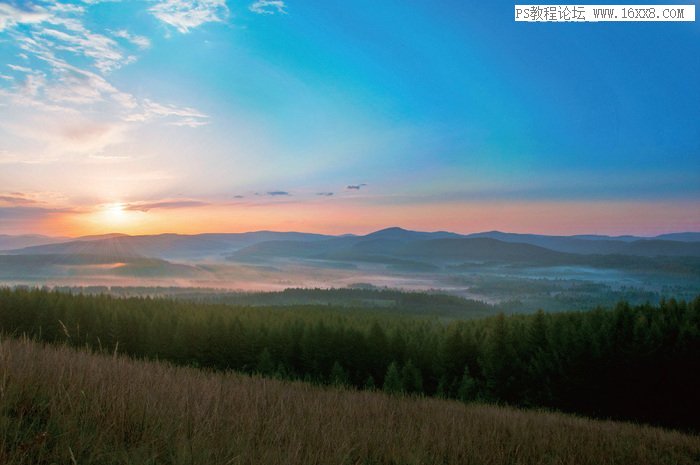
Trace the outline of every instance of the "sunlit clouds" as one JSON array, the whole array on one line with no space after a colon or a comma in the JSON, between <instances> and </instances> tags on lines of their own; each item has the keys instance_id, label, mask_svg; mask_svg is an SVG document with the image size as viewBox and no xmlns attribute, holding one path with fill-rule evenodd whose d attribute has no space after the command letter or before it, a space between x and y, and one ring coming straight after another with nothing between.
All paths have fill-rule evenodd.
<instances>
[{"instance_id":1,"label":"sunlit clouds","mask_svg":"<svg viewBox=\"0 0 700 465\"><path fill-rule=\"evenodd\" d=\"M568 235L582 233L621 235L630 231L649 236L680 230L697 230L700 226L697 220L684 215L694 205L683 202L656 202L650 203L630 202L600 203L562 202L518 202L448 203L413 205L369 205L348 200L333 201L324 197L315 200L296 200L257 202L250 200L214 202L194 201L164 201L151 204L107 203L88 208L61 210L24 206L21 211L0 206L0 221L26 219L54 235L73 235L104 234L117 231L129 234L157 234L167 232L190 234L218 231L237 232L260 230L295 231L311 231L331 234L368 233L388 224L419 230L444 229L464 233L492 230Z\"/></svg>"}]
</instances>

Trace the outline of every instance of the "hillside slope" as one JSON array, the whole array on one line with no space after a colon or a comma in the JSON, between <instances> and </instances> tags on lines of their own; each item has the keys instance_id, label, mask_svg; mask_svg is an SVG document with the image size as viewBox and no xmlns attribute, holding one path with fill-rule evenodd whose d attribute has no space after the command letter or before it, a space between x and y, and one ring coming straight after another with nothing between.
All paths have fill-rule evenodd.
<instances>
[{"instance_id":1,"label":"hillside slope","mask_svg":"<svg viewBox=\"0 0 700 465\"><path fill-rule=\"evenodd\" d=\"M0 405L0 464L13 465L36 463L125 464L305 464L542 464L693 464L700 458L700 438L666 430L623 423L590 420L566 415L419 398L389 396L379 393L314 387L310 385L228 374L217 374L190 368L177 368L161 363L132 361L122 357L93 355L64 348L44 347L32 342L3 339L0 343L0 378L2 385Z\"/></svg>"}]
</instances>

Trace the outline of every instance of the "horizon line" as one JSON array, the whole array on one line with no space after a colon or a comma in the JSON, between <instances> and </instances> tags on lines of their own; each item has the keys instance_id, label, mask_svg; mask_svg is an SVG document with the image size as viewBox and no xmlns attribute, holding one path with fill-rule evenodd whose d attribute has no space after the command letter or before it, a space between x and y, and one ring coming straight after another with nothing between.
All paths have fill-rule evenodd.
<instances>
[{"instance_id":1,"label":"horizon line","mask_svg":"<svg viewBox=\"0 0 700 465\"><path fill-rule=\"evenodd\" d=\"M520 232L497 230L485 230L470 232L460 232L443 229L428 231L404 228L400 226L390 226L363 233L349 233L331 234L318 232L298 230L281 230L265 229L233 232L229 231L215 231L195 233L181 233L169 231L147 234L131 234L114 231L105 233L81 235L76 236L50 235L39 233L32 233L12 234L0 233L0 236L13 237L37 236L55 239L78 239L95 238L95 240L106 239L110 236L137 237L162 236L168 235L187 236L214 235L234 235L264 233L293 234L307 234L332 237L354 236L361 237L391 230L400 230L406 232L433 234L444 233L465 236L471 236L479 234L493 234L528 235L554 237L572 237L589 236L604 237L612 239L630 237L644 239L652 239L669 235L692 234L700 234L700 231L681 230L651 235L643 235L630 233L613 235L590 232L584 232L572 234L552 234L529 232Z\"/></svg>"}]
</instances>

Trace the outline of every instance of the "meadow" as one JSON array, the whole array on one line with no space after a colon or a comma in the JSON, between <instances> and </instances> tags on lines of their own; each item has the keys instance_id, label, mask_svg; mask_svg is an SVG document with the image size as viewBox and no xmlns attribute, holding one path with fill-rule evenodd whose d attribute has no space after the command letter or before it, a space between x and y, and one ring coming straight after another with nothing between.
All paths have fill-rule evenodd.
<instances>
[{"instance_id":1,"label":"meadow","mask_svg":"<svg viewBox=\"0 0 700 465\"><path fill-rule=\"evenodd\" d=\"M283 464L287 465L338 464L611 464L694 464L700 460L700 437L679 432L627 423L594 420L545 411L523 411L512 408L333 387L176 366L163 362L145 361L19 339L3 338L0 344L0 462L7 465L70 464L208 464Z\"/></svg>"}]
</instances>

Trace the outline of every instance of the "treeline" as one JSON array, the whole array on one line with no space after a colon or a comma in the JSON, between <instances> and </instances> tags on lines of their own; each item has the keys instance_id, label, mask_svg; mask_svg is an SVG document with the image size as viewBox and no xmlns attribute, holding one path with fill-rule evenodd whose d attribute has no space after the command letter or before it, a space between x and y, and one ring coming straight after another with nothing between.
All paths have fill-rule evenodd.
<instances>
[{"instance_id":1,"label":"treeline","mask_svg":"<svg viewBox=\"0 0 700 465\"><path fill-rule=\"evenodd\" d=\"M371 311L323 306L239 307L161 299L74 295L43 290L0 289L0 330L6 333L29 335L48 342L65 342L69 344L188 365L263 374L271 376L397 392L550 408L600 417L631 420L696 430L700 429L700 297L689 303L666 300L657 305L630 306L622 303L612 310L493 317L446 324L437 319L379 315Z\"/></svg>"},{"instance_id":2,"label":"treeline","mask_svg":"<svg viewBox=\"0 0 700 465\"><path fill-rule=\"evenodd\" d=\"M493 315L500 308L484 302L441 293L422 291L405 291L357 284L356 287L342 288L290 288L279 291L236 291L190 287L139 287L103 286L75 287L66 286L53 288L59 291L77 294L106 294L122 297L161 297L191 301L199 303L209 303L245 306L330 305L341 307L357 307L393 310L414 315L464 319Z\"/></svg>"}]
</instances>

